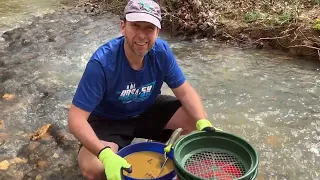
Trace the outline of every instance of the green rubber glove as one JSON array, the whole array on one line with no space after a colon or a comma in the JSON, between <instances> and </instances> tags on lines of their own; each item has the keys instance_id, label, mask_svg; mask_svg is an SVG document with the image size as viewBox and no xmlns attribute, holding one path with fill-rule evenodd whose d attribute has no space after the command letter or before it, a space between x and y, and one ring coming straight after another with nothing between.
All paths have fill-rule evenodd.
<instances>
[{"instance_id":1,"label":"green rubber glove","mask_svg":"<svg viewBox=\"0 0 320 180\"><path fill-rule=\"evenodd\" d=\"M101 161L103 165L105 170L106 178L109 180L121 180L122 178L122 169L126 170L127 172L131 173L132 169L131 170L131 165L123 158L116 154L108 147L106 148L105 148L99 153L98 157L100 161Z\"/></svg>"},{"instance_id":2,"label":"green rubber glove","mask_svg":"<svg viewBox=\"0 0 320 180\"><path fill-rule=\"evenodd\" d=\"M213 126L209 120L205 119L201 119L197 121L196 125L196 129L199 131L221 131L223 130L213 127Z\"/></svg>"}]
</instances>

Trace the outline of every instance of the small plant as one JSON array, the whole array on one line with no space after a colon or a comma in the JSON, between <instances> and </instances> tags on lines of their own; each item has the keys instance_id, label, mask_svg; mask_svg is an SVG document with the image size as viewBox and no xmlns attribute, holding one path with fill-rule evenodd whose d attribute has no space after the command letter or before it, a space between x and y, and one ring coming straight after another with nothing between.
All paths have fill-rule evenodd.
<instances>
[{"instance_id":1,"label":"small plant","mask_svg":"<svg viewBox=\"0 0 320 180\"><path fill-rule=\"evenodd\" d=\"M262 15L258 12L249 12L245 14L245 21L248 22L254 22L262 18Z\"/></svg>"},{"instance_id":2,"label":"small plant","mask_svg":"<svg viewBox=\"0 0 320 180\"><path fill-rule=\"evenodd\" d=\"M320 31L320 18L317 18L314 23L313 28L312 26L313 30Z\"/></svg>"},{"instance_id":3,"label":"small plant","mask_svg":"<svg viewBox=\"0 0 320 180\"><path fill-rule=\"evenodd\" d=\"M294 20L295 19L293 14L289 12L285 12L283 13L278 16L278 20L280 23L293 22Z\"/></svg>"},{"instance_id":4,"label":"small plant","mask_svg":"<svg viewBox=\"0 0 320 180\"><path fill-rule=\"evenodd\" d=\"M320 5L320 0L311 0L311 4L314 5Z\"/></svg>"}]
</instances>

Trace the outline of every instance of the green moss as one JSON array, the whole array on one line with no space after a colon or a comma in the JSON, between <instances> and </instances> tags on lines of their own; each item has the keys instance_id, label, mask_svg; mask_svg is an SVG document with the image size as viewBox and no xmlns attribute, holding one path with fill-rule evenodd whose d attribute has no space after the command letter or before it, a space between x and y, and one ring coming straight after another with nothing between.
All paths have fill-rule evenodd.
<instances>
[{"instance_id":1,"label":"green moss","mask_svg":"<svg viewBox=\"0 0 320 180\"><path fill-rule=\"evenodd\" d=\"M320 0L311 0L311 4L314 5L320 5Z\"/></svg>"},{"instance_id":2,"label":"green moss","mask_svg":"<svg viewBox=\"0 0 320 180\"><path fill-rule=\"evenodd\" d=\"M313 27L314 30L319 31L320 31L320 24L315 24Z\"/></svg>"},{"instance_id":3,"label":"green moss","mask_svg":"<svg viewBox=\"0 0 320 180\"><path fill-rule=\"evenodd\" d=\"M320 18L317 18L314 23L313 28L312 26L313 30L320 31Z\"/></svg>"},{"instance_id":4,"label":"green moss","mask_svg":"<svg viewBox=\"0 0 320 180\"><path fill-rule=\"evenodd\" d=\"M281 23L289 22L293 22L295 19L294 14L289 12L285 12L281 14L278 16L278 21Z\"/></svg>"},{"instance_id":5,"label":"green moss","mask_svg":"<svg viewBox=\"0 0 320 180\"><path fill-rule=\"evenodd\" d=\"M262 18L262 15L258 12L249 12L245 14L245 21L248 22L254 22Z\"/></svg>"}]
</instances>

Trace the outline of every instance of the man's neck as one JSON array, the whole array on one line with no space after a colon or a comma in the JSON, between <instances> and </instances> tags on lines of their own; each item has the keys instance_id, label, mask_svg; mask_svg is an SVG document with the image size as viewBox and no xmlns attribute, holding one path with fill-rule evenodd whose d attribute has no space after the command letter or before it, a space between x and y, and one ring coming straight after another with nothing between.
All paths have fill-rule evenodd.
<instances>
[{"instance_id":1,"label":"man's neck","mask_svg":"<svg viewBox=\"0 0 320 180\"><path fill-rule=\"evenodd\" d=\"M140 56L138 56L129 48L127 43L124 43L124 48L125 54L127 58L128 62L133 69L138 70L139 70L143 68L143 62L144 58Z\"/></svg>"}]
</instances>

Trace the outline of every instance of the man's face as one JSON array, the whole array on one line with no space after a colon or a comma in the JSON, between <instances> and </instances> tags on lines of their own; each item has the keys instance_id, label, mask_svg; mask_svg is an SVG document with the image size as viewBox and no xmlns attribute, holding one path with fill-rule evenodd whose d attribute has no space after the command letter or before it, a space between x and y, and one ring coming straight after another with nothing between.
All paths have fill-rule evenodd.
<instances>
[{"instance_id":1,"label":"man's face","mask_svg":"<svg viewBox=\"0 0 320 180\"><path fill-rule=\"evenodd\" d=\"M131 22L127 21L125 22L121 21L121 29L122 33L126 39L126 42L128 46L132 51L135 55L144 57L146 53L152 48L159 33L159 28L158 28L154 25L148 22L140 22L142 21L136 22Z\"/></svg>"}]
</instances>

